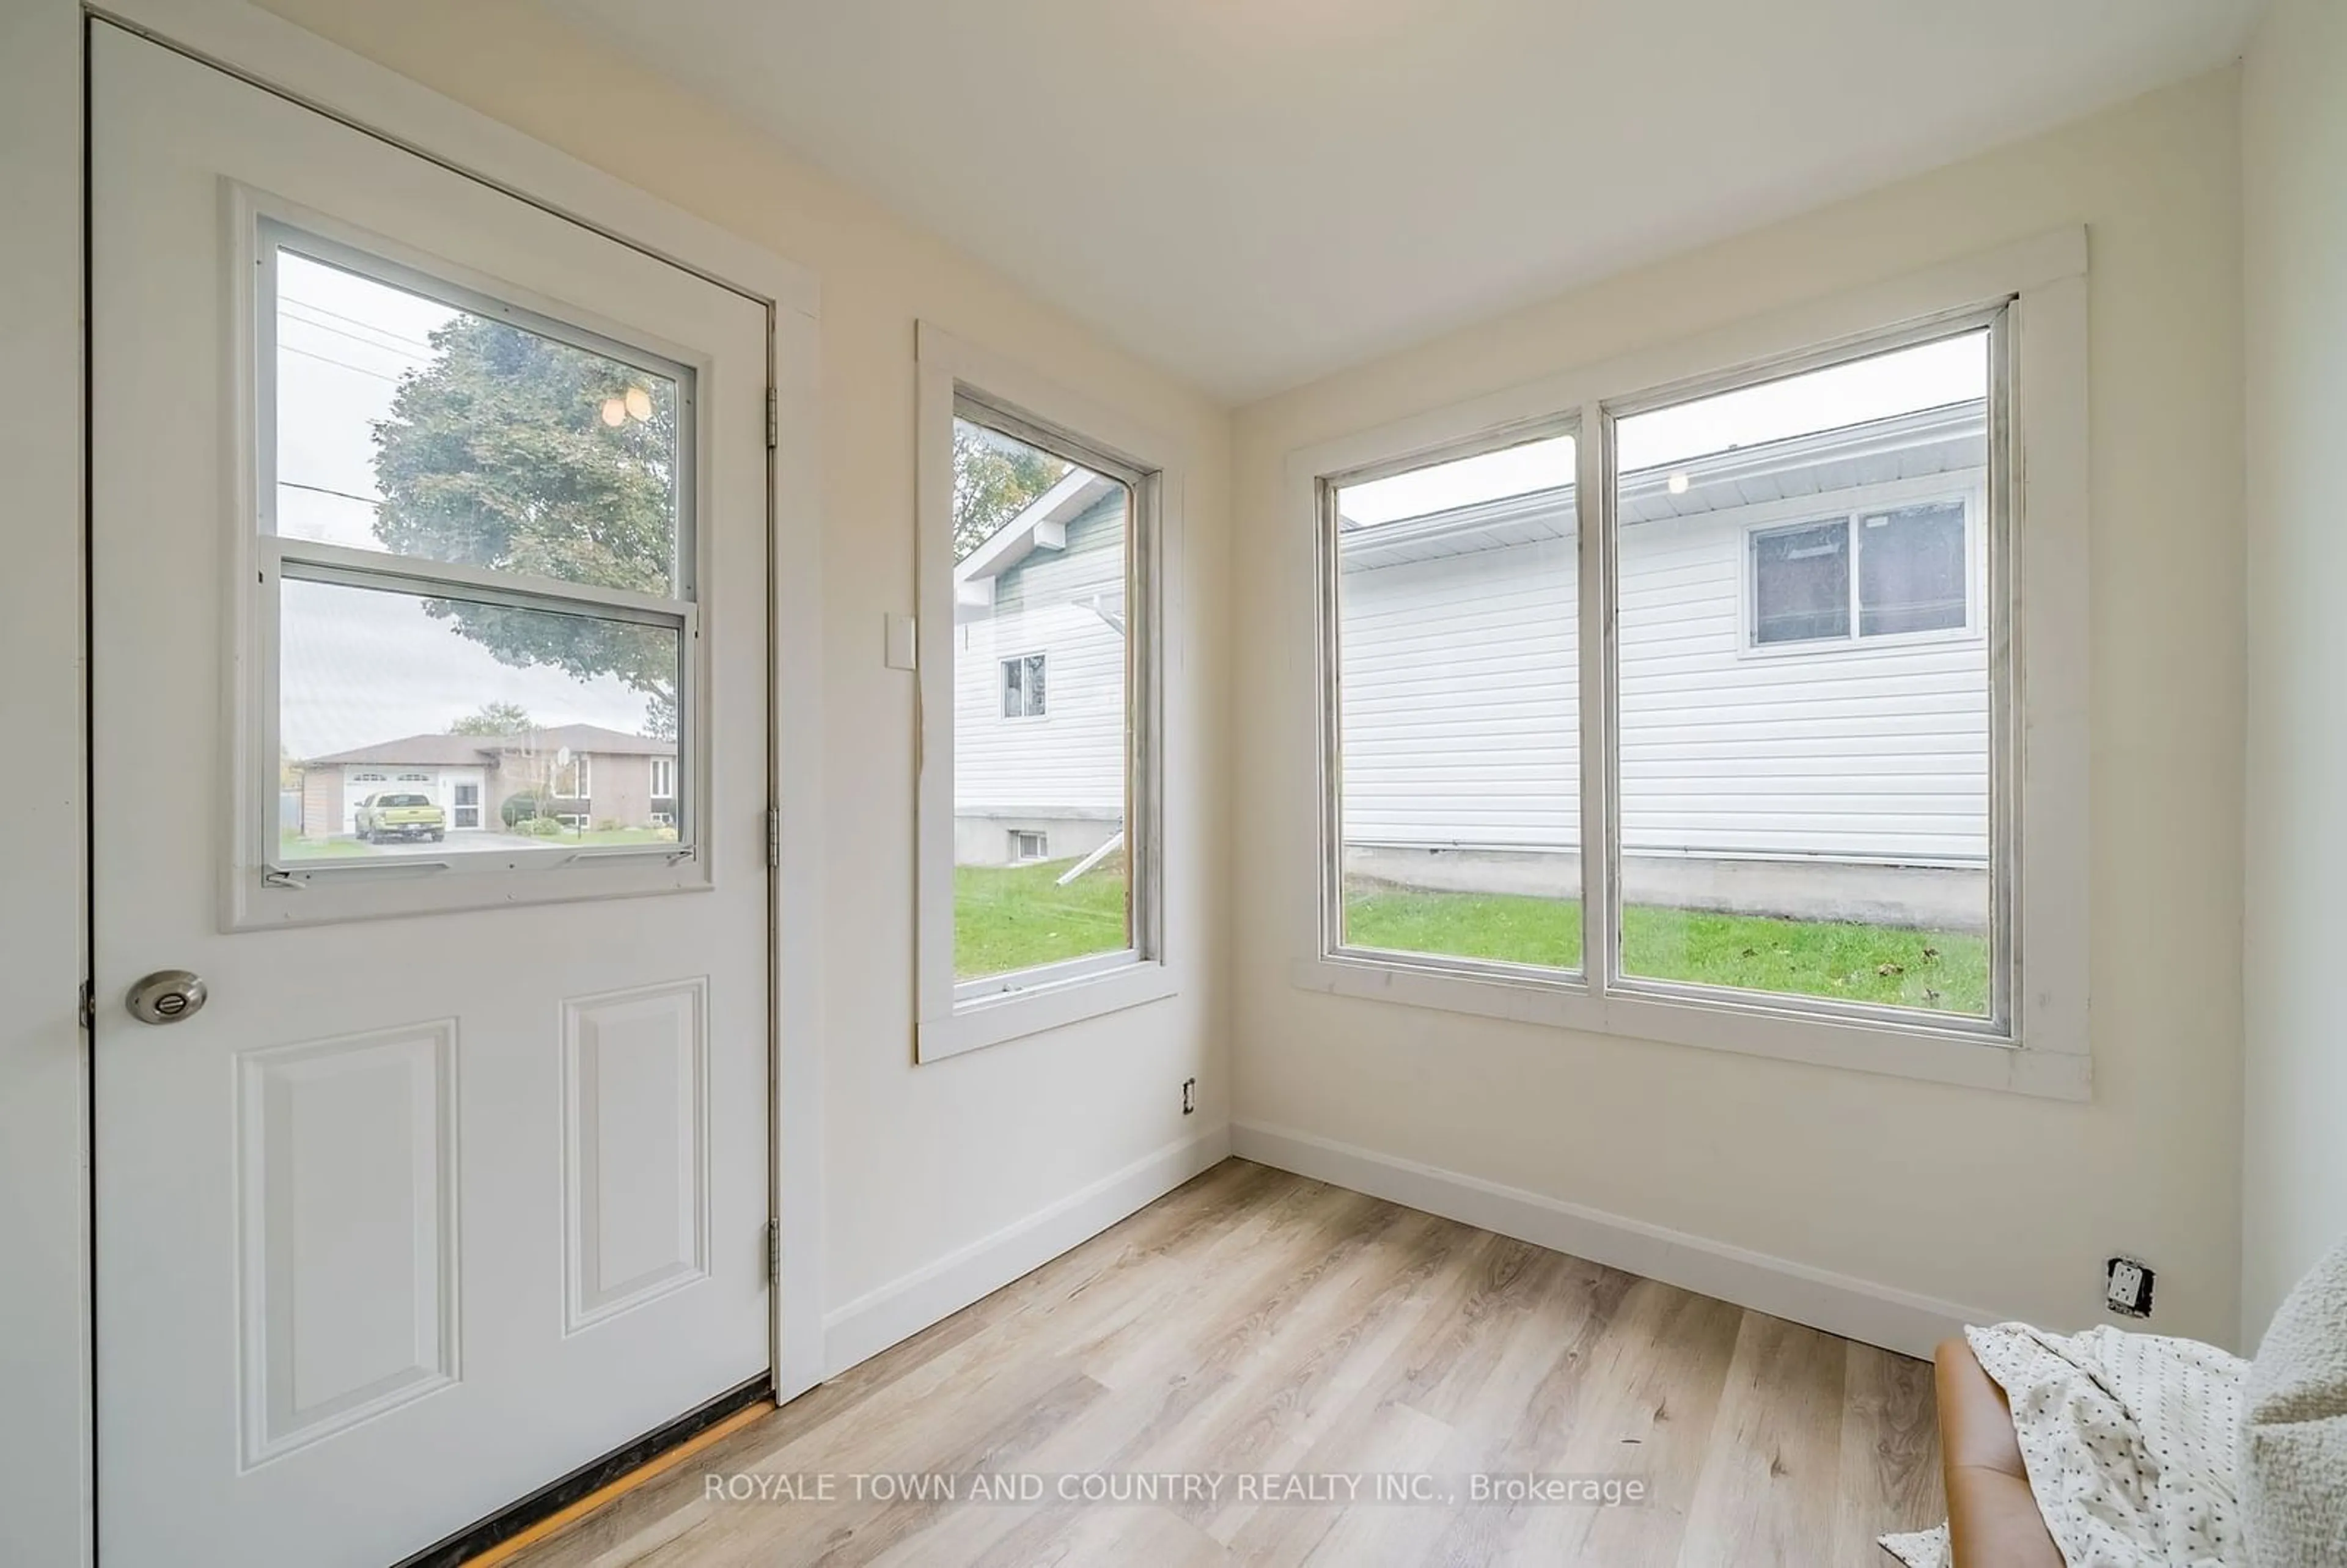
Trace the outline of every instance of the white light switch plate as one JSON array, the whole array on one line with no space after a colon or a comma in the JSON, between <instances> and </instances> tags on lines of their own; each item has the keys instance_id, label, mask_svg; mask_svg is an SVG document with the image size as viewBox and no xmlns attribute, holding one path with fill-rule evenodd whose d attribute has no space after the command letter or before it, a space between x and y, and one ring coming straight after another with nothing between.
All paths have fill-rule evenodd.
<instances>
[{"instance_id":1,"label":"white light switch plate","mask_svg":"<svg viewBox=\"0 0 2347 1568\"><path fill-rule=\"evenodd\" d=\"M886 644L885 661L887 668L910 671L917 668L917 622L912 615L891 613L886 616Z\"/></svg>"}]
</instances>

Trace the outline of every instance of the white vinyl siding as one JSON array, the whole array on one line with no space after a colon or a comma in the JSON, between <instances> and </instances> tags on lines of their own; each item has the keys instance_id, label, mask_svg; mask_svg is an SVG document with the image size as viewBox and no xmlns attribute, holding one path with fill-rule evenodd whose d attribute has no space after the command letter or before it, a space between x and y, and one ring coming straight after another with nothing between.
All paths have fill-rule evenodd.
<instances>
[{"instance_id":1,"label":"white vinyl siding","mask_svg":"<svg viewBox=\"0 0 2347 1568\"><path fill-rule=\"evenodd\" d=\"M1816 643L1766 658L1742 658L1738 602L1746 528L1736 511L1625 528L1621 549L1622 839L1624 853L1827 856L1904 863L1987 863L1988 683L1985 640L1976 638Z\"/></svg>"},{"instance_id":2,"label":"white vinyl siding","mask_svg":"<svg viewBox=\"0 0 2347 1568\"><path fill-rule=\"evenodd\" d=\"M1623 848L1630 855L1829 857L1906 864L1986 864L1988 662L1984 639L1960 632L1747 651L1749 529L1803 519L1776 497L1754 505L1624 524L1620 550ZM1577 851L1577 556L1571 538L1523 538L1528 532L1570 533L1573 501L1569 488L1512 504L1514 522L1447 545L1460 552L1378 565L1378 553L1348 548L1341 589L1344 838L1354 845ZM1974 469L1847 491L1826 503L1834 511L1918 498L1918 486L1975 507L1981 475ZM1525 542L1469 547L1512 536Z\"/></svg>"},{"instance_id":3,"label":"white vinyl siding","mask_svg":"<svg viewBox=\"0 0 2347 1568\"><path fill-rule=\"evenodd\" d=\"M1553 849L1578 845L1577 573L1572 538L1553 538L1347 573L1342 581L1344 817L1348 843L1386 845ZM1572 526L1568 492L1561 521Z\"/></svg>"},{"instance_id":4,"label":"white vinyl siding","mask_svg":"<svg viewBox=\"0 0 2347 1568\"><path fill-rule=\"evenodd\" d=\"M1067 526L1064 548L1036 551L996 579L993 612L956 626L955 810L957 816L1086 816L1113 823L1124 815L1125 684L1125 491L1115 487ZM1037 654L1045 656L1048 685L1044 712L1015 719L1005 717L1003 662Z\"/></svg>"}]
</instances>

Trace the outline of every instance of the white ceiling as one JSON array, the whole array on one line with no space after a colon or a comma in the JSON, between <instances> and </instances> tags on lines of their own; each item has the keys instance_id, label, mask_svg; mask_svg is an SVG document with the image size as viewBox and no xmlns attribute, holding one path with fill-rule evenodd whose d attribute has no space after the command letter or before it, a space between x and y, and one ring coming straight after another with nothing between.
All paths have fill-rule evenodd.
<instances>
[{"instance_id":1,"label":"white ceiling","mask_svg":"<svg viewBox=\"0 0 2347 1568\"><path fill-rule=\"evenodd\" d=\"M769 129L800 154L1213 394L1245 400L1614 271L1779 218L2059 123L2233 58L2263 0L549 0L557 11Z\"/></svg>"}]
</instances>

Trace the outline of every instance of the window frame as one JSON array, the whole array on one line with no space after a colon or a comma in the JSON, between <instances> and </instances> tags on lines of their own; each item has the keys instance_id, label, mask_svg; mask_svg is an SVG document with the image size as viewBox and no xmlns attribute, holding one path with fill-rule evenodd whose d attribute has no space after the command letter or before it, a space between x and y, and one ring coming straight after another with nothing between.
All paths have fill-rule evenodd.
<instances>
[{"instance_id":1,"label":"window frame","mask_svg":"<svg viewBox=\"0 0 2347 1568\"><path fill-rule=\"evenodd\" d=\"M591 801L593 797L590 753L581 751L573 752L569 767L570 787L565 789L563 777L564 768L559 765L555 771L553 786L549 788L548 798L556 801Z\"/></svg>"},{"instance_id":2,"label":"window frame","mask_svg":"<svg viewBox=\"0 0 2347 1568\"><path fill-rule=\"evenodd\" d=\"M1177 995L1185 974L1168 938L1166 912L1177 895L1168 885L1165 671L1180 666L1178 629L1167 607L1177 602L1184 452L1178 444L1108 405L923 321L915 340L918 376L917 524L918 609L915 663L919 692L915 972L915 1061L928 1063ZM963 983L954 973L955 597L952 512L954 420L974 410L983 423L1126 484L1132 496L1127 548L1127 805L1125 821L1132 943L1122 949Z\"/></svg>"},{"instance_id":3,"label":"window frame","mask_svg":"<svg viewBox=\"0 0 2347 1568\"><path fill-rule=\"evenodd\" d=\"M649 777L648 797L652 800L676 800L676 758L672 756L653 755L649 758ZM667 814L655 814L673 816L673 811ZM664 772L666 787L662 787Z\"/></svg>"},{"instance_id":4,"label":"window frame","mask_svg":"<svg viewBox=\"0 0 2347 1568\"><path fill-rule=\"evenodd\" d=\"M1321 951L1333 958L1437 975L1456 975L1503 984L1584 983L1584 967L1566 968L1484 958L1357 946L1344 940L1342 711L1340 643L1342 572L1339 494L1343 489L1415 471L1564 436L1574 440L1577 465L1583 448L1581 417L1575 411L1518 423L1475 436L1317 477L1317 554L1318 658L1322 671L1322 769L1327 804L1321 837ZM1583 855L1583 887L1575 897L1585 897L1587 857ZM1587 655L1585 641L1576 649L1576 662ZM1590 951L1583 935L1583 967ZM1579 771L1585 780L1587 768L1583 758Z\"/></svg>"},{"instance_id":5,"label":"window frame","mask_svg":"<svg viewBox=\"0 0 2347 1568\"><path fill-rule=\"evenodd\" d=\"M1309 551L1294 558L1314 584L1306 667L1317 671L1317 747L1306 808L1319 825L1306 840L1318 865L1297 914L1292 982L1307 989L1557 1027L2057 1098L2086 1099L2092 1092L2087 1010L2087 581L2086 263L2085 231L2074 227L1935 268L1290 452L1285 477L1295 517L1310 519ZM1991 829L2004 858L1993 886L1991 930L2010 948L1986 1027L1924 1011L1636 980L1617 974L1619 752L1615 740L1615 421L1642 412L1969 330L2001 321L1993 341L1989 502L1985 597L1971 613L1992 645ZM1509 429L1572 417L1601 437L1578 444L1583 973L1345 948L1337 943L1340 816L1332 487L1470 452ZM1850 647L1949 631L1860 639Z\"/></svg>"},{"instance_id":6,"label":"window frame","mask_svg":"<svg viewBox=\"0 0 2347 1568\"><path fill-rule=\"evenodd\" d=\"M1048 653L1042 650L999 658L998 693L1003 712L999 715L1004 723L1026 723L1042 721L1049 717ZM1044 706L1031 708L1028 706L1031 693L1026 683L1026 669L1031 665L1041 668L1046 676ZM1010 672L1014 666L1020 670L1020 697L1022 711L1015 715L1006 711L1010 690Z\"/></svg>"},{"instance_id":7,"label":"window frame","mask_svg":"<svg viewBox=\"0 0 2347 1568\"><path fill-rule=\"evenodd\" d=\"M1757 641L1758 566L1753 553L1756 535L1832 521L1835 514L1812 506L1800 507L1800 516L1759 516L1744 522L1738 600L1738 658L1766 660L1797 656L1823 657L1922 644L1975 642L1987 636L1983 603L1989 487L1985 483L1952 485L1942 475L1852 487L1852 493L1870 498L1840 511L1850 565L1849 588L1850 630L1841 636L1763 643ZM1911 506L1953 502L1964 507L1965 620L1962 626L1868 635L1860 630L1864 608L1860 561L1863 542L1860 519L1867 513ZM1768 503L1762 512L1795 503Z\"/></svg>"},{"instance_id":8,"label":"window frame","mask_svg":"<svg viewBox=\"0 0 2347 1568\"><path fill-rule=\"evenodd\" d=\"M478 602L652 626L674 633L678 648L679 839L647 845L510 846L433 856L302 858L280 863L273 792L239 789L230 796L229 876L222 896L224 929L248 929L476 907L484 903L547 902L687 890L712 886L705 784L709 746L699 596L709 545L698 502L712 456L712 422L699 405L713 367L689 352L326 215L239 184L230 187L231 272L249 281L231 293L238 531L227 554L236 663L230 692L243 778L274 777L279 747L282 589L286 581ZM672 381L678 400L677 538L669 597L296 538L277 532L277 256L282 251L454 308L493 319Z\"/></svg>"}]
</instances>

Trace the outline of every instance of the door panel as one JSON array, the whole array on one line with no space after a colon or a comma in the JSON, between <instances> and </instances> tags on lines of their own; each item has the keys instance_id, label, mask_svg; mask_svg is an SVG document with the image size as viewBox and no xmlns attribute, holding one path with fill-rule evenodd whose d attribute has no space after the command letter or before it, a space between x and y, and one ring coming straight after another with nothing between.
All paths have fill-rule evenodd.
<instances>
[{"instance_id":1,"label":"door panel","mask_svg":"<svg viewBox=\"0 0 2347 1568\"><path fill-rule=\"evenodd\" d=\"M251 1467L439 1388L456 1378L455 1026L446 1021L317 1043L246 1051L237 1056L240 1208L243 1462Z\"/></svg>"},{"instance_id":2,"label":"door panel","mask_svg":"<svg viewBox=\"0 0 2347 1568\"><path fill-rule=\"evenodd\" d=\"M92 658L99 1542L107 1563L382 1568L763 1371L769 1366L767 1120L765 310L759 304L101 23L92 39ZM514 565L477 549L397 558L382 498L396 482L428 522L432 487L390 467L365 433L454 354L440 314L395 333L317 302L302 348L334 358L347 398L305 397L264 430L256 225L274 220L456 287L482 320L531 322L670 375L661 402L543 400L492 432L623 459L622 481L667 483L688 545L672 575L622 591L565 562L600 600L587 633L536 642L510 630L555 600L504 593ZM589 823L570 843L504 833L495 808L570 747L584 723L628 756L675 755L683 825ZM470 571L461 597L408 586L363 596L405 619L368 658L348 617L302 620L275 499L309 483L343 532L308 548L313 583L372 589L384 572ZM317 842L277 823L278 800L308 776L323 812L405 788L480 818L470 844ZM345 731L268 750L262 723L307 699L281 690L276 648L325 682ZM182 967L204 977L210 999L163 1027L137 1022L121 999L139 976ZM603 706L474 723L466 710L514 698ZM304 758L397 743L384 764L309 776ZM667 669L628 660L641 625L666 638ZM308 438L334 417L345 449ZM672 462L644 443L675 430Z\"/></svg>"}]
</instances>

